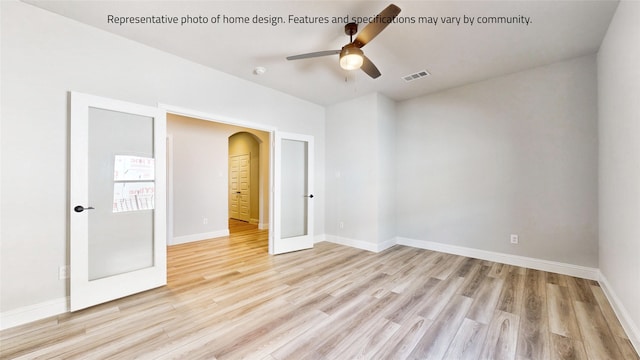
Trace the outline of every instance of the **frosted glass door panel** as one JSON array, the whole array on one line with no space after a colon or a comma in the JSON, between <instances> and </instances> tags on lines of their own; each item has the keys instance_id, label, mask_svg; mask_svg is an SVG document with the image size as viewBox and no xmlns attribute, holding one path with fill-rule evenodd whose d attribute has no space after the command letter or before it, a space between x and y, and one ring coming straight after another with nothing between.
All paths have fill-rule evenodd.
<instances>
[{"instance_id":1,"label":"frosted glass door panel","mask_svg":"<svg viewBox=\"0 0 640 360\"><path fill-rule=\"evenodd\" d=\"M307 235L307 223L308 219L307 206L308 197L307 180L308 175L307 152L307 143L302 141L283 139L281 152L282 178L282 222L281 235L282 239L300 236Z\"/></svg>"},{"instance_id":2,"label":"frosted glass door panel","mask_svg":"<svg viewBox=\"0 0 640 360\"><path fill-rule=\"evenodd\" d=\"M153 161L154 155L154 119L150 117L96 108L89 108L88 125L88 154L89 158L88 179L88 202L94 209L87 212L88 220L88 273L90 281L151 267L154 265L154 211L153 207L154 185ZM150 168L148 174L141 175L141 168ZM128 159L123 166L123 159Z\"/></svg>"}]
</instances>

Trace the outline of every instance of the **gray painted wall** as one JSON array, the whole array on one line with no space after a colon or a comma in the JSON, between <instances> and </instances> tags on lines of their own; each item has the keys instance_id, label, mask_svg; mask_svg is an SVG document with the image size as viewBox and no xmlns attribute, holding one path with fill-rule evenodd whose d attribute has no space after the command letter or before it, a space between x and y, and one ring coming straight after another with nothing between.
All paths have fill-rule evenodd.
<instances>
[{"instance_id":1,"label":"gray painted wall","mask_svg":"<svg viewBox=\"0 0 640 360\"><path fill-rule=\"evenodd\" d=\"M473 84L398 103L397 144L396 166L398 236L592 267L598 266L597 209L597 100L595 56L587 56ZM509 239L511 233L520 235L520 245L511 245Z\"/></svg>"},{"instance_id":2,"label":"gray painted wall","mask_svg":"<svg viewBox=\"0 0 640 360\"><path fill-rule=\"evenodd\" d=\"M167 115L167 132L171 139L171 158L170 163L172 178L170 182L173 192L173 234L169 234L170 239L199 234L224 231L228 229L227 195L228 179L227 163L228 159L228 136L234 132L229 126L173 115ZM203 218L209 220L204 224Z\"/></svg>"},{"instance_id":3,"label":"gray painted wall","mask_svg":"<svg viewBox=\"0 0 640 360\"><path fill-rule=\"evenodd\" d=\"M636 347L640 352L640 69L640 28L638 24L640 17L640 2L621 1L598 54L599 128L599 214L600 218L599 237L599 264L602 273L614 291L632 323L625 324Z\"/></svg>"},{"instance_id":4,"label":"gray painted wall","mask_svg":"<svg viewBox=\"0 0 640 360\"><path fill-rule=\"evenodd\" d=\"M327 191L330 195L327 205L327 220L326 233L351 240L362 241L376 245L395 238L395 176L394 172L395 126L395 103L381 94L372 94L327 107L326 123L327 149ZM339 223L345 225L341 229Z\"/></svg>"},{"instance_id":5,"label":"gray painted wall","mask_svg":"<svg viewBox=\"0 0 640 360\"><path fill-rule=\"evenodd\" d=\"M327 225L326 230L328 234L374 243L377 241L377 196L378 192L377 183L377 161L375 157L377 153L376 104L376 94L371 94L352 100L344 102L328 107L326 112L327 160L327 172L326 185L327 193L332 195L328 198L326 219ZM343 222L343 228L339 227L339 222Z\"/></svg>"}]
</instances>

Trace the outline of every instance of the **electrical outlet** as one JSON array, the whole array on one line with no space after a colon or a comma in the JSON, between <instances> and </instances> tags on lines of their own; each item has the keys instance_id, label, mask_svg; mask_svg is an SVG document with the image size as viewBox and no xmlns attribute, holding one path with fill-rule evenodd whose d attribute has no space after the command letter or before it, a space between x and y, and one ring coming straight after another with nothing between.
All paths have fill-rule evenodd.
<instances>
[{"instance_id":1,"label":"electrical outlet","mask_svg":"<svg viewBox=\"0 0 640 360\"><path fill-rule=\"evenodd\" d=\"M340 221L339 224L339 228L342 229L344 228L344 222Z\"/></svg>"},{"instance_id":2,"label":"electrical outlet","mask_svg":"<svg viewBox=\"0 0 640 360\"><path fill-rule=\"evenodd\" d=\"M510 240L511 244L518 244L519 242L519 236L516 234L511 234L510 236Z\"/></svg>"},{"instance_id":3,"label":"electrical outlet","mask_svg":"<svg viewBox=\"0 0 640 360\"><path fill-rule=\"evenodd\" d=\"M61 265L59 268L59 273L58 273L60 281L61 280L63 280L69 278L69 266L65 265Z\"/></svg>"},{"instance_id":4,"label":"electrical outlet","mask_svg":"<svg viewBox=\"0 0 640 360\"><path fill-rule=\"evenodd\" d=\"M208 218L204 217L203 220L203 224L206 224L204 225L208 224Z\"/></svg>"}]
</instances>

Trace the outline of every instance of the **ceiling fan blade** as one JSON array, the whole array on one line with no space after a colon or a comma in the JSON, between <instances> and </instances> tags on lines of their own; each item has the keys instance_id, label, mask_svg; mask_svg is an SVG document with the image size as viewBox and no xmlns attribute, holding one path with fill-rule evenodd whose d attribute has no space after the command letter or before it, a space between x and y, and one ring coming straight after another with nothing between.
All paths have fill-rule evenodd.
<instances>
[{"instance_id":1,"label":"ceiling fan blade","mask_svg":"<svg viewBox=\"0 0 640 360\"><path fill-rule=\"evenodd\" d=\"M381 13L377 15L378 22L372 22L367 25L357 36L353 43L357 47L361 48L369 42L374 38L388 26L396 16L400 13L401 9L397 6L391 3L387 8L384 9Z\"/></svg>"},{"instance_id":2,"label":"ceiling fan blade","mask_svg":"<svg viewBox=\"0 0 640 360\"><path fill-rule=\"evenodd\" d=\"M294 60L312 58L325 56L332 55L340 54L341 50L329 50L327 51L322 51L291 56L286 57L287 60Z\"/></svg>"},{"instance_id":3,"label":"ceiling fan blade","mask_svg":"<svg viewBox=\"0 0 640 360\"><path fill-rule=\"evenodd\" d=\"M363 55L363 63L361 67L362 70L372 78L375 79L382 75L381 74L377 67L376 67L370 59Z\"/></svg>"}]
</instances>

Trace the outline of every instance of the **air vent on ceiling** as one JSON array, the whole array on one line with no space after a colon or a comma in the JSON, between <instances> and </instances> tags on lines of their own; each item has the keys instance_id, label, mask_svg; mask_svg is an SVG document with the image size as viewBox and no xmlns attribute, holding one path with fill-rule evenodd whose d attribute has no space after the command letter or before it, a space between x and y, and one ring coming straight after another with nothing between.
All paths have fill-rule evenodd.
<instances>
[{"instance_id":1,"label":"air vent on ceiling","mask_svg":"<svg viewBox=\"0 0 640 360\"><path fill-rule=\"evenodd\" d=\"M406 75L401 78L407 82L410 82L416 80L429 76L430 74L427 70L423 70L412 74Z\"/></svg>"}]
</instances>

